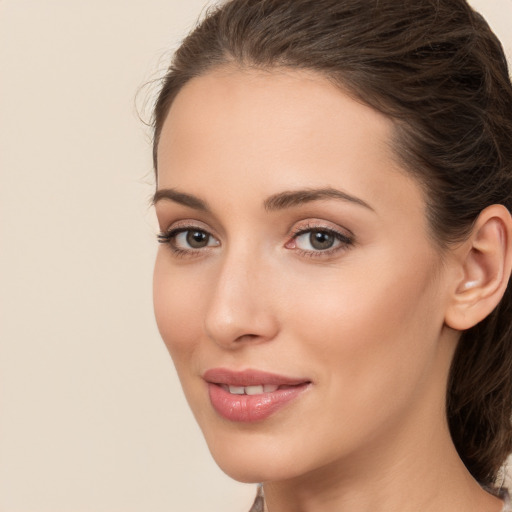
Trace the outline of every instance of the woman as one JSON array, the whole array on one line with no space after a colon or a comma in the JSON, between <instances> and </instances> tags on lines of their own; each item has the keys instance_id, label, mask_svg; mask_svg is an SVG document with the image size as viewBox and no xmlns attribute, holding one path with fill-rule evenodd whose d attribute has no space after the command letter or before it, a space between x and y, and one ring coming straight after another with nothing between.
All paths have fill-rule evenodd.
<instances>
[{"instance_id":1,"label":"woman","mask_svg":"<svg viewBox=\"0 0 512 512\"><path fill-rule=\"evenodd\" d=\"M158 182L154 201L161 231L154 281L155 313L160 332L173 358L188 401L219 467L236 480L264 483L252 510L262 510L264 497L269 512L305 511L490 512L509 510L508 499L496 478L511 449L512 365L511 291L508 285L512 264L512 91L503 49L483 19L462 0L232 0L211 11L180 47L163 82L154 110L154 164Z\"/></svg>"}]
</instances>

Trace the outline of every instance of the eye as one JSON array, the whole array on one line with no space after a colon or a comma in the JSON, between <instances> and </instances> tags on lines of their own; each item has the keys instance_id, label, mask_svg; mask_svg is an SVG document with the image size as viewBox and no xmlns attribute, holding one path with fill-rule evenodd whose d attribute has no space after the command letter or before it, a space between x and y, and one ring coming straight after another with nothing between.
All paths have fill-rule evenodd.
<instances>
[{"instance_id":1,"label":"eye","mask_svg":"<svg viewBox=\"0 0 512 512\"><path fill-rule=\"evenodd\" d=\"M347 248L353 244L353 238L350 236L329 228L321 227L314 227L306 226L296 230L291 240L284 246L289 249L295 249L301 254L309 256L326 256Z\"/></svg>"},{"instance_id":2,"label":"eye","mask_svg":"<svg viewBox=\"0 0 512 512\"><path fill-rule=\"evenodd\" d=\"M214 240L212 236L204 231L198 230L187 230L179 233L174 236L174 244L178 247L185 249L189 248L196 249L200 249L212 245L216 245Z\"/></svg>"},{"instance_id":3,"label":"eye","mask_svg":"<svg viewBox=\"0 0 512 512\"><path fill-rule=\"evenodd\" d=\"M336 234L327 231L315 230L310 231L296 237L295 241L297 248L305 250L315 250L320 251L330 249L341 242L336 238Z\"/></svg>"},{"instance_id":4,"label":"eye","mask_svg":"<svg viewBox=\"0 0 512 512\"><path fill-rule=\"evenodd\" d=\"M206 231L195 227L180 227L158 235L158 241L161 243L165 243L170 245L171 249L177 253L191 253L206 248L220 245L219 241Z\"/></svg>"}]
</instances>

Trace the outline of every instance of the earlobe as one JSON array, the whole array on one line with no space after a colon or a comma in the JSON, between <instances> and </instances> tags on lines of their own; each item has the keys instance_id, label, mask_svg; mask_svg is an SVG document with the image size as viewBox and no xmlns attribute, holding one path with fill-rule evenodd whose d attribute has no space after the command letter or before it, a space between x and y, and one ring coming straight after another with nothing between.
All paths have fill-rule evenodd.
<instances>
[{"instance_id":1,"label":"earlobe","mask_svg":"<svg viewBox=\"0 0 512 512\"><path fill-rule=\"evenodd\" d=\"M452 328L461 331L471 328L490 314L499 303L507 287L511 272L512 262L512 217L506 208L502 205L492 205L482 211L477 220L468 239L456 249L458 253L456 260L459 267L453 293L445 317L445 324Z\"/></svg>"}]
</instances>

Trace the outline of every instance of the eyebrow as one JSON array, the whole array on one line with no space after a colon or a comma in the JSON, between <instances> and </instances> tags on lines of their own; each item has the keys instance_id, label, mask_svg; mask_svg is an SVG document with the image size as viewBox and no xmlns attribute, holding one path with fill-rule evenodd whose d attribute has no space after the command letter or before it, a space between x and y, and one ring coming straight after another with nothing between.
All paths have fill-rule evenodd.
<instances>
[{"instance_id":1,"label":"eyebrow","mask_svg":"<svg viewBox=\"0 0 512 512\"><path fill-rule=\"evenodd\" d=\"M370 205L363 200L347 193L333 188L328 187L317 189L307 189L292 191L286 191L271 196L264 201L264 206L267 211L275 211L302 205L302 204L320 200L331 199L335 199L353 203L366 208L372 211L375 211Z\"/></svg>"},{"instance_id":2,"label":"eyebrow","mask_svg":"<svg viewBox=\"0 0 512 512\"><path fill-rule=\"evenodd\" d=\"M180 192L174 189L166 189L158 189L154 195L152 200L152 204L155 205L162 200L170 200L176 203L198 210L206 212L210 212L210 208L208 206L206 202L193 195Z\"/></svg>"},{"instance_id":3,"label":"eyebrow","mask_svg":"<svg viewBox=\"0 0 512 512\"><path fill-rule=\"evenodd\" d=\"M326 199L334 199L352 203L366 208L372 211L375 211L370 205L363 200L347 193L333 188L328 187L317 189L305 189L281 192L273 195L266 199L263 204L266 211L276 211L299 206L303 204ZM157 190L153 197L152 203L153 205L162 200L169 200L196 210L207 212L211 211L207 203L203 200L193 195L166 188Z\"/></svg>"}]
</instances>

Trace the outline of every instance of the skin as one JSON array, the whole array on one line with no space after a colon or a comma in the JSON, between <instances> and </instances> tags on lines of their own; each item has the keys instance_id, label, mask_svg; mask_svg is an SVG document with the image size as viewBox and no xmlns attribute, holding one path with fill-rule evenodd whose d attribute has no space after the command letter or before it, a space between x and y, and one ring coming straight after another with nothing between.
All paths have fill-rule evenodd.
<instances>
[{"instance_id":1,"label":"skin","mask_svg":"<svg viewBox=\"0 0 512 512\"><path fill-rule=\"evenodd\" d=\"M447 375L460 332L446 325L447 311L453 311L453 290L463 277L459 253L442 254L430 234L425 215L425 197L420 185L398 164L391 147L393 124L379 113L349 97L320 76L302 71L255 71L225 67L189 81L176 97L162 130L158 153L158 191L170 189L199 198L209 209L164 198L155 202L161 232L189 227L209 234L207 246L195 249L188 245L184 233L159 247L154 274L154 303L158 327L173 359L189 403L218 465L233 478L248 482L263 482L269 512L451 511L498 512L503 504L480 488L465 469L450 440L444 409ZM202 375L207 369L222 367L240 370L251 368L312 381L306 392L264 421L240 425L222 418L213 410ZM265 208L265 201L282 192L328 188L344 192L358 201L327 197L277 208ZM295 237L296 230L335 230L351 242L336 241L329 251L312 247L308 232Z\"/></svg>"}]
</instances>

